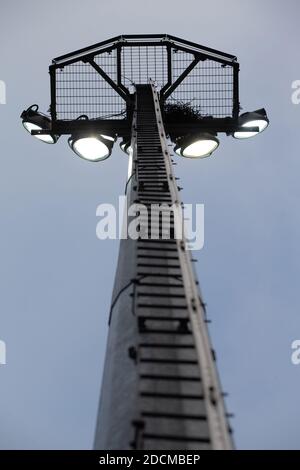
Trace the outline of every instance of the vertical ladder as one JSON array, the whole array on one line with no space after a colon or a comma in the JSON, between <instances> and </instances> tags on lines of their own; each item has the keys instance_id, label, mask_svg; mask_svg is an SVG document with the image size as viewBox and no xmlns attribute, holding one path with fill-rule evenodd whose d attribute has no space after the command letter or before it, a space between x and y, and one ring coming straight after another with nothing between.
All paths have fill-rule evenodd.
<instances>
[{"instance_id":1,"label":"vertical ladder","mask_svg":"<svg viewBox=\"0 0 300 470\"><path fill-rule=\"evenodd\" d=\"M140 413L143 423L142 441L144 449L185 449L210 448L210 440L199 367L196 355L194 340L190 326L177 244L174 236L168 240L138 239L137 244L137 276L142 279L137 285L135 302L140 334L138 348L139 392ZM156 120L152 90L150 86L139 86L137 90L137 164L136 170L138 190L138 202L150 209L152 204L165 204L172 205L172 200L166 167ZM162 218L160 217L158 231L162 233ZM174 226L174 217L171 224Z\"/></svg>"},{"instance_id":2,"label":"vertical ladder","mask_svg":"<svg viewBox=\"0 0 300 470\"><path fill-rule=\"evenodd\" d=\"M162 215L154 225L155 238L146 239L141 235L149 231L151 207L163 204L180 212L182 209L174 176L160 109L159 100L153 84L136 86L136 120L133 127L133 174L130 189L130 201L148 208L148 216L141 210L140 237L131 243L127 255L131 257L130 276L134 275L132 288L122 296L132 297L131 314L120 296L118 308L114 314L115 330L126 317L128 324L119 329L119 334L110 331L108 349L108 355L103 384L102 414L106 414L106 418L101 420L100 412L95 442L103 442L103 448L113 448L113 435L102 441L99 435L115 432L115 448L155 450L177 450L232 449L232 441L205 320L203 305L184 239L176 239L175 215L171 212L171 232L166 240ZM128 351L131 364L126 373L117 368L111 355L116 354L115 348L123 349L125 356ZM116 412L112 405L116 386L125 393L124 380L128 382L122 406L128 410ZM119 264L118 271L129 270L129 264ZM120 291L120 279L117 275L115 294ZM125 256L121 242L120 257ZM117 369L120 375L119 381L116 377ZM129 322L135 323L134 330ZM121 432L122 425L125 432Z\"/></svg>"}]
</instances>

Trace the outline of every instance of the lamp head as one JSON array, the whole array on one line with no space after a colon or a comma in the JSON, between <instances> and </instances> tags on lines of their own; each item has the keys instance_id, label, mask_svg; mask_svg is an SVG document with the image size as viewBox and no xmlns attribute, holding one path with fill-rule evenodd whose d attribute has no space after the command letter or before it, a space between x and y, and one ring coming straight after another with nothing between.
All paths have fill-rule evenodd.
<instances>
[{"instance_id":1,"label":"lamp head","mask_svg":"<svg viewBox=\"0 0 300 470\"><path fill-rule=\"evenodd\" d=\"M247 112L241 115L238 119L239 127L245 128L245 131L241 131L241 130L234 132L233 136L238 139L245 139L253 137L264 131L269 125L269 120L265 109L264 108L251 112ZM247 128L252 128L257 127L259 131L247 131Z\"/></svg>"},{"instance_id":2,"label":"lamp head","mask_svg":"<svg viewBox=\"0 0 300 470\"><path fill-rule=\"evenodd\" d=\"M27 109L23 111L21 115L22 123L25 129L31 134L31 131L40 130L51 131L51 119L47 116L37 111L39 109L38 105L34 104ZM50 133L48 134L44 134L34 135L37 139L44 142L49 144L53 144L57 142L60 137L54 134Z\"/></svg>"},{"instance_id":3,"label":"lamp head","mask_svg":"<svg viewBox=\"0 0 300 470\"><path fill-rule=\"evenodd\" d=\"M92 134L86 133L88 134L73 135L68 139L69 147L81 158L93 162L98 162L107 159L111 154L115 138L111 136L105 135L98 135L94 133Z\"/></svg>"},{"instance_id":4,"label":"lamp head","mask_svg":"<svg viewBox=\"0 0 300 470\"><path fill-rule=\"evenodd\" d=\"M217 149L219 145L219 141L214 133L206 132L199 132L199 133L186 136L178 139L174 151L180 156L188 158L203 158L208 157Z\"/></svg>"}]
</instances>

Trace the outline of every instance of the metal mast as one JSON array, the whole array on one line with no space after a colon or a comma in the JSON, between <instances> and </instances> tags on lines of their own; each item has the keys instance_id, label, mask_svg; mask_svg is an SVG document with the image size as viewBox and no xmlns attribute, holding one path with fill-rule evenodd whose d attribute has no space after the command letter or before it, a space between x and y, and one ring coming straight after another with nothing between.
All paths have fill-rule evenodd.
<instances>
[{"instance_id":1,"label":"metal mast","mask_svg":"<svg viewBox=\"0 0 300 470\"><path fill-rule=\"evenodd\" d=\"M140 234L135 238L128 237L121 240L118 265L109 320L110 324L100 405L95 440L95 449L232 449L232 440L205 318L205 309L184 237L178 236L182 209L168 145L169 141L175 142L180 155L184 157L184 149L205 134L214 144L217 134L224 133L229 135L261 132L269 122L264 109L239 116L239 65L235 56L170 35L156 34L152 35L122 35L55 58L49 68L51 84L51 118L38 112L38 105L33 105L22 113L23 126L36 137L56 143L60 135L70 135L69 144L76 154L87 160L98 161L108 157L117 136L130 143L131 173L127 185L127 206L137 205L140 209ZM91 140L106 151L96 157L76 151L76 143ZM156 205L164 204L171 219L171 231L166 238L164 221L167 213ZM135 215L125 215L126 226L134 220ZM144 237L150 227L156 230ZM157 208L152 221L153 205ZM252 122L261 124L252 128Z\"/></svg>"},{"instance_id":2,"label":"metal mast","mask_svg":"<svg viewBox=\"0 0 300 470\"><path fill-rule=\"evenodd\" d=\"M168 239L162 239L163 225L161 216L157 228L157 239L122 240L120 248L119 261L114 290L102 391L95 441L95 449L232 449L232 442L224 408L223 399L206 325L204 307L184 239L176 239L174 235L176 213L172 220L173 235ZM129 188L129 204L138 203L150 209L154 204L175 207L178 214L182 210L163 123L158 95L153 84L136 86L136 111L132 129L133 171ZM147 232L149 219L145 216L141 224L141 233Z\"/></svg>"}]
</instances>

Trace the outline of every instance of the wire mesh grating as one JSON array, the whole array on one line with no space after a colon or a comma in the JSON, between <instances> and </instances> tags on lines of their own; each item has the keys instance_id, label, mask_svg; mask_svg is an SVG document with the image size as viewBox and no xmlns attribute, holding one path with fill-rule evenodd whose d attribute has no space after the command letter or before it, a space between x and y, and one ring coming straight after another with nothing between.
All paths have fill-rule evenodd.
<instances>
[{"instance_id":1,"label":"wire mesh grating","mask_svg":"<svg viewBox=\"0 0 300 470\"><path fill-rule=\"evenodd\" d=\"M199 62L174 91L167 100L167 104L174 103L180 103L189 104L194 110L199 112L204 117L210 116L216 118L221 118L233 115L234 72L233 67L208 59ZM180 51L173 51L172 65L174 81L176 80L191 63L194 59L193 55Z\"/></svg>"},{"instance_id":2,"label":"wire mesh grating","mask_svg":"<svg viewBox=\"0 0 300 470\"><path fill-rule=\"evenodd\" d=\"M135 91L134 85L143 84L148 84L150 79L156 82L158 91L164 86L167 80L168 74L167 49L166 46L134 46L130 47L122 47L122 62L121 66L122 74L122 82L126 87L130 87L131 92Z\"/></svg>"},{"instance_id":3,"label":"wire mesh grating","mask_svg":"<svg viewBox=\"0 0 300 470\"><path fill-rule=\"evenodd\" d=\"M97 71L93 68L91 64L79 61L56 70L56 105L57 119L64 120L73 120L77 118L81 115L86 115L91 119L108 119L112 117L116 119L122 119L126 111L126 103L122 98ZM117 59L115 50L110 53L100 54L94 57L95 63L100 66L109 77L115 82L117 70L116 63Z\"/></svg>"},{"instance_id":4,"label":"wire mesh grating","mask_svg":"<svg viewBox=\"0 0 300 470\"><path fill-rule=\"evenodd\" d=\"M193 50L189 52L173 44L164 43L153 45L149 43L141 44L119 44L121 52L118 56L117 47L112 46L109 51L93 53L92 59L115 84L117 88L125 87L130 95L135 92L135 85L142 84L148 84L150 79L154 80L160 92L164 86L168 94L168 88L171 84L168 80L172 77L172 83L181 77L196 58L198 53ZM56 67L55 78L56 119L63 120L74 120L81 115L86 115L91 119L122 119L126 117L126 101L86 60L92 57L88 55L79 58L71 63L62 64ZM232 117L234 110L235 85L234 76L234 62L215 60L207 55L201 53L200 60L182 80L166 99L166 104L179 103L186 104L205 117L209 116L215 118ZM171 61L168 60L168 46L171 51ZM121 76L118 84L118 70ZM118 59L120 62L118 69Z\"/></svg>"}]
</instances>

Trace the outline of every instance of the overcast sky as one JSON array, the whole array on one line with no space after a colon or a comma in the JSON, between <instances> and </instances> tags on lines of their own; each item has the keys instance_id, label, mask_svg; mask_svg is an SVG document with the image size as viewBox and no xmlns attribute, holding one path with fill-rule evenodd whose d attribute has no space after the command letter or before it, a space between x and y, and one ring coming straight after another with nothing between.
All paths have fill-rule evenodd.
<instances>
[{"instance_id":1,"label":"overcast sky","mask_svg":"<svg viewBox=\"0 0 300 470\"><path fill-rule=\"evenodd\" d=\"M299 40L299 22L300 6L298 0L254 0L247 2L236 0L186 0L182 2L154 0L150 3L138 1L54 0L50 2L3 0L0 7L0 77L7 85L7 105L0 105L1 191L1 255L0 338L7 344L7 366L0 366L0 448L5 449L89 449L92 445L99 395L107 331L107 321L118 248L118 241L99 241L96 237L96 206L103 202L115 203L123 192L127 169L127 159L116 147L110 160L93 165L75 157L62 137L56 146L47 146L30 137L22 128L19 116L22 110L37 102L45 112L50 104L48 66L54 57L120 34L167 33L237 55L241 65L240 96L244 111L266 106L272 124L267 131L255 139L242 142L222 136L220 148L213 158L202 161L183 161L175 168L184 188L182 196L186 203L205 203L205 248L194 255L199 259L197 268L212 324L211 331L224 390L230 393L227 403L229 410L236 414L232 422L237 448L300 449L299 400L300 368L291 364L291 342L300 338L299 255L300 226L299 211L299 148L300 106L293 105L291 99L291 83L300 78Z\"/></svg>"}]
</instances>

